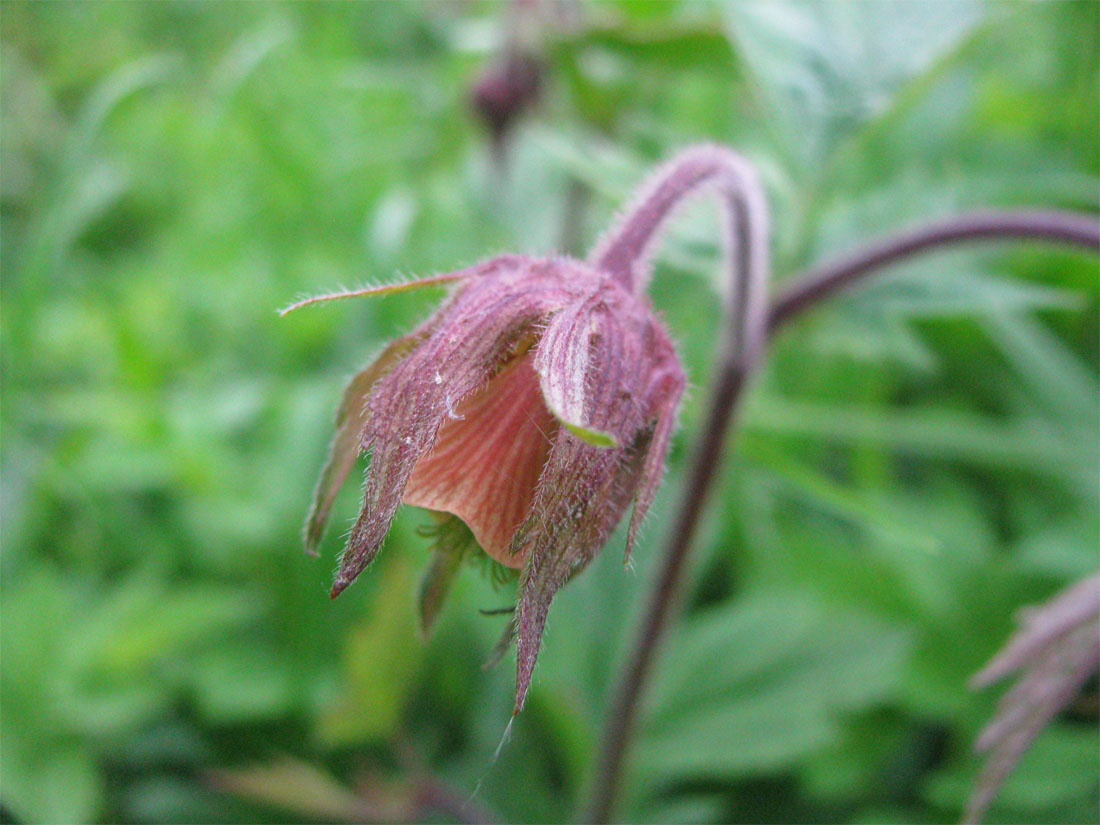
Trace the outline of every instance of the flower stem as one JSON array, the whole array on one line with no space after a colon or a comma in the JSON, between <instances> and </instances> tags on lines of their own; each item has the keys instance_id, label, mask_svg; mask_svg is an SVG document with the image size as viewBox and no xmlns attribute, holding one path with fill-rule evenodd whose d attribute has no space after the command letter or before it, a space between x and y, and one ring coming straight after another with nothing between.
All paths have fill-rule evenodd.
<instances>
[{"instance_id":1,"label":"flower stem","mask_svg":"<svg viewBox=\"0 0 1100 825\"><path fill-rule=\"evenodd\" d=\"M907 256L937 247L968 241L999 239L1040 240L1077 245L1093 249L1100 247L1100 222L1093 216L1057 211L1016 211L1012 212L977 212L934 221L891 236L807 271L793 280L794 286L774 300L768 318L769 331L842 289L861 280L875 270Z\"/></svg>"},{"instance_id":2,"label":"flower stem","mask_svg":"<svg viewBox=\"0 0 1100 825\"><path fill-rule=\"evenodd\" d=\"M730 272L724 308L722 337L718 346L720 358L702 438L697 446L676 525L626 670L609 714L586 817L586 822L606 822L613 816L624 758L632 737L639 699L652 667L657 646L675 606L690 544L720 460L729 426L748 377L763 352L767 335L767 287L770 274L768 201L751 163L735 153L718 147L704 146L684 151L654 175L635 207L597 247L592 257L604 271L611 271L629 288L644 289L649 273L648 254L662 225L682 202L704 185L717 184L724 199Z\"/></svg>"},{"instance_id":3,"label":"flower stem","mask_svg":"<svg viewBox=\"0 0 1100 825\"><path fill-rule=\"evenodd\" d=\"M725 439L737 412L743 392L763 349L747 353L729 326L745 319L729 312L720 353L721 360L711 394L705 427L688 474L688 480L667 547L623 676L607 716L606 729L596 767L592 793L584 822L607 823L613 818L621 782L624 760L634 734L637 711L660 643L677 605L686 562L698 522L721 461ZM978 212L931 222L886 238L807 272L773 302L767 317L768 333L883 267L913 255L955 243L999 239L1040 240L1100 249L1100 222L1095 217L1055 211ZM734 267L733 278L745 278L744 260Z\"/></svg>"}]
</instances>

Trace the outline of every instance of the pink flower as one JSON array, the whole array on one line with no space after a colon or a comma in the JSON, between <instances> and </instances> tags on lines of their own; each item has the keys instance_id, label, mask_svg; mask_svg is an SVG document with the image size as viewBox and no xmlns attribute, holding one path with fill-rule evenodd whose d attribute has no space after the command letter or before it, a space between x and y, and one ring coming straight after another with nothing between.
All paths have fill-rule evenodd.
<instances>
[{"instance_id":1,"label":"pink flower","mask_svg":"<svg viewBox=\"0 0 1100 825\"><path fill-rule=\"evenodd\" d=\"M449 300L418 329L390 344L375 361L354 377L345 391L328 462L320 479L306 528L306 546L312 553L320 540L335 496L362 451L370 454L363 507L342 555L331 594L336 597L375 559L401 502L439 513L435 558L421 590L422 619L429 626L463 557L480 551L521 574L512 627L517 638L516 713L524 704L551 600L559 589L594 558L633 501L626 551L629 559L638 529L658 489L685 379L674 346L643 292L649 275L647 255L660 226L687 194L710 182L733 189L740 162L732 153L711 146L687 150L656 175L635 206L599 244L588 263L565 258L498 257L466 270L408 283L309 298L284 311L319 301L452 282L458 287Z\"/></svg>"},{"instance_id":2,"label":"pink flower","mask_svg":"<svg viewBox=\"0 0 1100 825\"><path fill-rule=\"evenodd\" d=\"M460 283L455 295L419 329L391 344L371 365L354 377L346 390L328 465L324 470L307 527L307 545L312 551L321 537L333 499L361 451L370 451L364 506L342 556L331 595L340 594L375 557L401 502L460 518L483 551L503 565L522 570L516 617L518 660L517 711L525 698L550 602L557 590L595 556L632 501L636 502L627 540L627 555L659 481L685 378L668 335L644 298L632 294L611 277L577 261L506 256L447 277ZM460 547L441 546L438 553L462 552Z\"/></svg>"}]
</instances>

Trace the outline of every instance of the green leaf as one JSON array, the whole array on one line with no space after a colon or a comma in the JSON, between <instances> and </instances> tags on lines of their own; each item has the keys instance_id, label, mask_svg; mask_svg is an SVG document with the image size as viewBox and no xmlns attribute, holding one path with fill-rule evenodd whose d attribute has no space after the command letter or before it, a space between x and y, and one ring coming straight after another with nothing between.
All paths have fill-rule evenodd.
<instances>
[{"instance_id":1,"label":"green leaf","mask_svg":"<svg viewBox=\"0 0 1100 825\"><path fill-rule=\"evenodd\" d=\"M196 658L185 677L194 693L195 703L205 718L216 724L239 724L284 716L292 708L296 693L294 676L287 670L291 666L273 650L258 646L254 641L244 644L225 644L219 649Z\"/></svg>"},{"instance_id":2,"label":"green leaf","mask_svg":"<svg viewBox=\"0 0 1100 825\"><path fill-rule=\"evenodd\" d=\"M82 823L95 821L101 809L105 787L104 779L90 752L81 745L59 741L31 743L18 741L16 733L6 726L0 745L0 784L3 788L3 803L19 820L30 822Z\"/></svg>"},{"instance_id":3,"label":"green leaf","mask_svg":"<svg viewBox=\"0 0 1100 825\"><path fill-rule=\"evenodd\" d=\"M906 634L866 615L833 611L808 592L762 592L703 614L689 623L673 642L654 692L653 711L639 749L640 768L650 781L740 775L789 765L836 739L844 712L884 700L898 686L910 644Z\"/></svg>"},{"instance_id":4,"label":"green leaf","mask_svg":"<svg viewBox=\"0 0 1100 825\"><path fill-rule=\"evenodd\" d=\"M1097 482L1091 455L1066 439L1065 434L1049 423L1036 420L1001 421L944 406L890 410L757 397L750 406L745 427L752 432L817 439L839 443L865 442L879 444L901 453L925 460L952 460L999 469L1021 469L1069 482L1082 491L1094 488Z\"/></svg>"},{"instance_id":5,"label":"green leaf","mask_svg":"<svg viewBox=\"0 0 1100 825\"><path fill-rule=\"evenodd\" d=\"M213 778L215 787L246 799L314 820L358 822L365 817L374 818L367 804L321 768L288 757L271 763L233 770L218 771Z\"/></svg>"},{"instance_id":6,"label":"green leaf","mask_svg":"<svg viewBox=\"0 0 1100 825\"><path fill-rule=\"evenodd\" d=\"M1093 370L1088 366L1055 335L1034 319L1001 311L990 313L984 320L984 327L1005 356L1031 396L1041 403L1045 414L1060 419L1064 426L1085 431L1082 435L1094 442L1092 450L1095 454L1098 430L1095 423L1100 413L1100 386Z\"/></svg>"},{"instance_id":7,"label":"green leaf","mask_svg":"<svg viewBox=\"0 0 1100 825\"><path fill-rule=\"evenodd\" d=\"M891 98L908 83L933 67L936 61L956 47L982 18L981 6L970 2L855 6L833 0L809 5L786 2L731 2L722 4L736 55L748 65L791 147L806 168L825 159L843 136L853 133L887 107Z\"/></svg>"}]
</instances>

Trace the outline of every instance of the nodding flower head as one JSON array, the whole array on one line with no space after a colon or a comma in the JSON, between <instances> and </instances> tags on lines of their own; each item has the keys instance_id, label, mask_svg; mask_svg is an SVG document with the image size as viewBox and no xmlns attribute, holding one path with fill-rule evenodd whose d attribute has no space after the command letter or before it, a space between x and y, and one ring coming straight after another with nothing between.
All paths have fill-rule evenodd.
<instances>
[{"instance_id":1,"label":"nodding flower head","mask_svg":"<svg viewBox=\"0 0 1100 825\"><path fill-rule=\"evenodd\" d=\"M666 170L587 263L565 258L499 257L469 269L418 281L309 299L291 307L339 297L388 292L451 281L457 288L448 301L415 331L393 342L346 388L329 459L320 479L306 527L307 549L315 551L337 492L362 452L369 453L364 502L341 557L331 594L336 597L374 560L402 502L438 513L435 555L421 590L421 614L428 627L463 556L482 551L503 566L521 571L511 631L517 639L516 713L524 705L550 603L558 589L593 559L633 501L626 551L628 558L639 526L657 490L686 378L668 334L644 295L645 253L660 222L689 189L721 167L722 151L708 148L688 152ZM678 175L689 180L669 197L668 178Z\"/></svg>"}]
</instances>

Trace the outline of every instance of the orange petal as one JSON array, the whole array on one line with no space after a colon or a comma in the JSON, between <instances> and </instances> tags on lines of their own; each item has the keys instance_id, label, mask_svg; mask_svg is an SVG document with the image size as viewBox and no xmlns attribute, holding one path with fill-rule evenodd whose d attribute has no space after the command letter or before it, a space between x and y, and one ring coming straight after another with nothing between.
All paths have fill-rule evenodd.
<instances>
[{"instance_id":1,"label":"orange petal","mask_svg":"<svg viewBox=\"0 0 1100 825\"><path fill-rule=\"evenodd\" d=\"M537 374L528 355L524 355L509 363L485 388L456 406L455 417L448 420L441 429L434 448L417 462L402 499L404 503L454 514L466 522L484 551L507 567L522 567L524 554L510 555L508 549L514 532L527 515L558 424L544 404Z\"/></svg>"}]
</instances>

